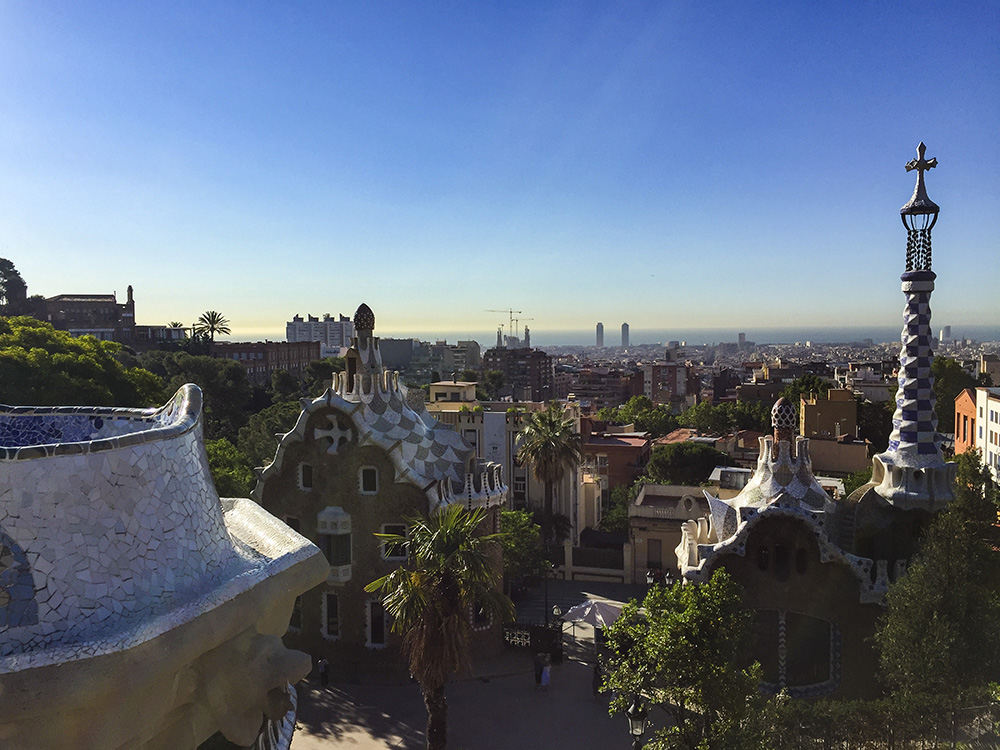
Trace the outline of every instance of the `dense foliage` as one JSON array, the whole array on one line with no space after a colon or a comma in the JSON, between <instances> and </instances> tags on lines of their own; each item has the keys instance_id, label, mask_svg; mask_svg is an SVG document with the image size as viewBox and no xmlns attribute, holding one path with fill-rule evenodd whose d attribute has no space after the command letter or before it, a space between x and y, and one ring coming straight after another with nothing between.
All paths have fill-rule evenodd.
<instances>
[{"instance_id":1,"label":"dense foliage","mask_svg":"<svg viewBox=\"0 0 1000 750\"><path fill-rule=\"evenodd\" d=\"M1000 555L996 552L997 488L974 451L959 455L955 502L933 519L922 540L920 551L904 576L889 588L887 612L881 621L877 638L885 681L892 692L904 698L922 701L943 711L982 701L990 694L990 685L1000 682Z\"/></svg>"},{"instance_id":2,"label":"dense foliage","mask_svg":"<svg viewBox=\"0 0 1000 750\"><path fill-rule=\"evenodd\" d=\"M545 562L540 525L534 522L531 512L520 510L510 510L502 509L500 521L500 541L502 550L504 579L508 584L512 584L526 577L537 574L542 568Z\"/></svg>"},{"instance_id":3,"label":"dense foliage","mask_svg":"<svg viewBox=\"0 0 1000 750\"><path fill-rule=\"evenodd\" d=\"M724 571L717 571L707 584L651 588L640 608L633 599L606 633L609 654L604 661L605 673L604 690L612 692L611 713L623 712L634 701L655 705L669 715L671 726L660 728L644 746L650 750L719 750L763 748L767 729L767 700L759 693L760 672L758 664L747 664L743 656L751 638L752 614L743 608L740 589Z\"/></svg>"},{"instance_id":4,"label":"dense foliage","mask_svg":"<svg viewBox=\"0 0 1000 750\"><path fill-rule=\"evenodd\" d=\"M650 483L667 484L696 485L707 482L714 467L727 464L728 455L709 445L697 442L686 441L655 446L645 470L645 476Z\"/></svg>"},{"instance_id":5,"label":"dense foliage","mask_svg":"<svg viewBox=\"0 0 1000 750\"><path fill-rule=\"evenodd\" d=\"M164 396L163 381L141 368L123 366L118 358L121 348L120 344L98 340L92 336L74 337L67 332L56 330L51 324L28 317L0 318L0 402L12 405L51 405L152 406L162 402Z\"/></svg>"}]
</instances>

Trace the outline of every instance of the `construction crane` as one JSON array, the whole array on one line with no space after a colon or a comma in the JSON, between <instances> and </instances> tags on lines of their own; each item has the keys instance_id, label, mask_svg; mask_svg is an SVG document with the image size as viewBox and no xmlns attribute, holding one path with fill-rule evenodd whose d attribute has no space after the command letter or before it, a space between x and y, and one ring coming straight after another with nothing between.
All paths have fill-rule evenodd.
<instances>
[{"instance_id":1,"label":"construction crane","mask_svg":"<svg viewBox=\"0 0 1000 750\"><path fill-rule=\"evenodd\" d=\"M512 335L515 329L515 314L520 314L524 311L509 309L502 309L504 310L489 309L484 311L498 313L508 313L509 317L509 329Z\"/></svg>"}]
</instances>

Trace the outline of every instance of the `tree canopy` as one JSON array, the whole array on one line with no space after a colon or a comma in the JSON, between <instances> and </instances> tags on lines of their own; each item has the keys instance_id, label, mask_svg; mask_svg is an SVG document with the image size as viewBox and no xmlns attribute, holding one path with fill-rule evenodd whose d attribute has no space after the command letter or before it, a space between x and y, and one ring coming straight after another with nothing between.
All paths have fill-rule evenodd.
<instances>
[{"instance_id":1,"label":"tree canopy","mask_svg":"<svg viewBox=\"0 0 1000 750\"><path fill-rule=\"evenodd\" d=\"M974 388L978 382L974 376L966 372L958 362L950 358L936 355L932 363L931 370L934 377L934 383L933 388L936 399L935 412L938 419L938 429L942 432L953 432L955 416L954 405L955 398L966 388Z\"/></svg>"},{"instance_id":2,"label":"tree canopy","mask_svg":"<svg viewBox=\"0 0 1000 750\"><path fill-rule=\"evenodd\" d=\"M696 429L699 433L707 435L719 435L739 430L752 430L760 432L768 432L771 423L770 406L761 402L724 402L717 404L704 401L685 410L678 419L679 424Z\"/></svg>"},{"instance_id":3,"label":"tree canopy","mask_svg":"<svg viewBox=\"0 0 1000 750\"><path fill-rule=\"evenodd\" d=\"M67 332L56 330L51 324L28 317L0 318L0 402L15 405L76 405L144 407L161 404L165 396L163 382L152 373L137 367L126 368L119 362L120 344L98 340L92 336L74 337Z\"/></svg>"},{"instance_id":4,"label":"tree canopy","mask_svg":"<svg viewBox=\"0 0 1000 750\"><path fill-rule=\"evenodd\" d=\"M241 452L227 439L222 439L206 441L205 445L211 472L217 493L221 497L248 497L254 485L254 477L245 455Z\"/></svg>"},{"instance_id":5,"label":"tree canopy","mask_svg":"<svg viewBox=\"0 0 1000 750\"><path fill-rule=\"evenodd\" d=\"M598 411L597 417L602 420L620 424L634 424L636 429L648 433L654 438L662 436L677 428L679 423L677 417L671 413L667 407L660 405L656 405L646 396L635 396L621 406L612 408L604 407Z\"/></svg>"},{"instance_id":6,"label":"tree canopy","mask_svg":"<svg viewBox=\"0 0 1000 750\"><path fill-rule=\"evenodd\" d=\"M640 609L634 599L624 608L619 619L605 631L609 654L604 661L606 675L603 687L615 695L609 707L612 713L624 712L633 700L660 707L670 715L673 726L658 730L646 749L722 750L763 748L767 729L766 699L759 693L760 665L746 663L744 656L749 646L753 615L743 608L740 589L722 569L706 584L651 588Z\"/></svg>"},{"instance_id":7,"label":"tree canopy","mask_svg":"<svg viewBox=\"0 0 1000 750\"><path fill-rule=\"evenodd\" d=\"M708 481L711 472L717 466L726 464L729 455L706 444L690 441L660 445L655 447L645 470L645 475L651 483L668 484L697 485Z\"/></svg>"},{"instance_id":8,"label":"tree canopy","mask_svg":"<svg viewBox=\"0 0 1000 750\"><path fill-rule=\"evenodd\" d=\"M139 359L143 366L163 379L167 385L167 391L171 393L185 383L194 383L200 387L204 396L204 422L206 439L211 440L224 437L235 443L238 431L247 419L246 407L251 396L251 388L244 367L234 360L189 354L184 352L148 351L142 354Z\"/></svg>"},{"instance_id":9,"label":"tree canopy","mask_svg":"<svg viewBox=\"0 0 1000 750\"><path fill-rule=\"evenodd\" d=\"M500 521L500 541L503 555L504 577L509 584L528 576L537 574L542 568L545 562L540 526L534 522L531 514L527 511L502 509Z\"/></svg>"},{"instance_id":10,"label":"tree canopy","mask_svg":"<svg viewBox=\"0 0 1000 750\"><path fill-rule=\"evenodd\" d=\"M238 432L238 447L245 454L250 465L254 467L264 467L272 462L281 436L293 428L301 411L299 401L290 401L272 405L249 417L245 425Z\"/></svg>"},{"instance_id":11,"label":"tree canopy","mask_svg":"<svg viewBox=\"0 0 1000 750\"><path fill-rule=\"evenodd\" d=\"M889 688L903 699L918 700L938 711L948 711L986 699L991 685L1000 682L1000 556L995 550L995 526L997 518L997 489L988 472L983 470L975 451L960 455L955 499L949 509L937 515L925 532L919 552L905 575L889 587L887 611L880 622L876 640L880 650L882 673Z\"/></svg>"}]
</instances>

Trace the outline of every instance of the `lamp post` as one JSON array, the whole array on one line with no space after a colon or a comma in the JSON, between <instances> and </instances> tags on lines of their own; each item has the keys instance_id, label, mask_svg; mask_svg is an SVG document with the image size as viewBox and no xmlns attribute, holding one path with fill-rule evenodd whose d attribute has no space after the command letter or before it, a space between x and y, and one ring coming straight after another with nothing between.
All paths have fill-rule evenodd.
<instances>
[{"instance_id":1,"label":"lamp post","mask_svg":"<svg viewBox=\"0 0 1000 750\"><path fill-rule=\"evenodd\" d=\"M549 571L550 573L551 563L546 559L543 570L544 613L544 623L546 628L548 628L549 622L549 610L548 589Z\"/></svg>"},{"instance_id":2,"label":"lamp post","mask_svg":"<svg viewBox=\"0 0 1000 750\"><path fill-rule=\"evenodd\" d=\"M637 696L626 711L626 717L628 718L630 734L633 739L632 746L633 750L639 750L643 747L642 738L645 732L647 725L647 712L644 706Z\"/></svg>"}]
</instances>

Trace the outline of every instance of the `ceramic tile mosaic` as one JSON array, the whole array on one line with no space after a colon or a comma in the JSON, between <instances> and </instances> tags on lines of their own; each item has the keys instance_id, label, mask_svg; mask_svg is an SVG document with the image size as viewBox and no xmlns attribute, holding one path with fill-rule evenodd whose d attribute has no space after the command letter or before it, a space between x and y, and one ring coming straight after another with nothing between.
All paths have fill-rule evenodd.
<instances>
[{"instance_id":1,"label":"ceramic tile mosaic","mask_svg":"<svg viewBox=\"0 0 1000 750\"><path fill-rule=\"evenodd\" d=\"M185 386L159 411L86 408L5 408L0 416L3 444L0 454L0 673L120 650L155 636L215 606L300 559L320 551L247 500L220 502L210 478L201 437L201 394L195 386Z\"/></svg>"}]
</instances>

